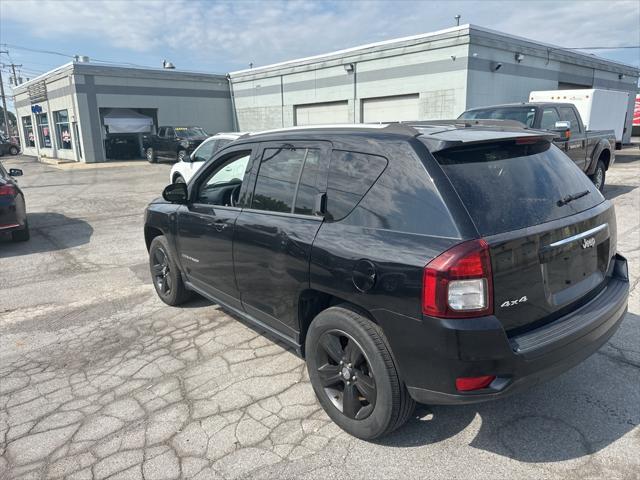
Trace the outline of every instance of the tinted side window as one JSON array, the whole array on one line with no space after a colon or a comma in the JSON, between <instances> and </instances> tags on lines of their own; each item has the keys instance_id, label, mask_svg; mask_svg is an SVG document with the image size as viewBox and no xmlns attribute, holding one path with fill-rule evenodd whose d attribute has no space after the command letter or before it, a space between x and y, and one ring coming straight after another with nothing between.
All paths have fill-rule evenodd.
<instances>
[{"instance_id":1,"label":"tinted side window","mask_svg":"<svg viewBox=\"0 0 640 480\"><path fill-rule=\"evenodd\" d=\"M556 121L561 120L555 108L545 108L542 113L541 125L540 128L543 129L554 129Z\"/></svg>"},{"instance_id":2,"label":"tinted side window","mask_svg":"<svg viewBox=\"0 0 640 480\"><path fill-rule=\"evenodd\" d=\"M582 126L575 113L573 109L569 107L560 107L560 116L563 121L570 121L572 131L573 130L577 130L578 132L582 132Z\"/></svg>"},{"instance_id":3,"label":"tinted side window","mask_svg":"<svg viewBox=\"0 0 640 480\"><path fill-rule=\"evenodd\" d=\"M167 138L171 138L175 136L174 129L171 127L167 127L165 134L165 135Z\"/></svg>"},{"instance_id":4,"label":"tinted side window","mask_svg":"<svg viewBox=\"0 0 640 480\"><path fill-rule=\"evenodd\" d=\"M339 220L347 216L374 183L386 167L387 163L386 158L380 156L344 151L333 150L329 171L327 194L327 218L334 220Z\"/></svg>"},{"instance_id":5,"label":"tinted side window","mask_svg":"<svg viewBox=\"0 0 640 480\"><path fill-rule=\"evenodd\" d=\"M251 207L255 209L279 212L291 212L296 187L307 149L299 149L269 148L264 150L257 178Z\"/></svg>"},{"instance_id":6,"label":"tinted side window","mask_svg":"<svg viewBox=\"0 0 640 480\"><path fill-rule=\"evenodd\" d=\"M158 134L156 134L160 137L164 137L165 135L166 128L165 127L161 127L160 129L159 127Z\"/></svg>"}]
</instances>

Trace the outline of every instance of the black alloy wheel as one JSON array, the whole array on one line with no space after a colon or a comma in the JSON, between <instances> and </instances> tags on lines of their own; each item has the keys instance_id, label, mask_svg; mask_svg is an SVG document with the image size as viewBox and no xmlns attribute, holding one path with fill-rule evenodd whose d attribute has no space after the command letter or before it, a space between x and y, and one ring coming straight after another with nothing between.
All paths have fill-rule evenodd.
<instances>
[{"instance_id":1,"label":"black alloy wheel","mask_svg":"<svg viewBox=\"0 0 640 480\"><path fill-rule=\"evenodd\" d=\"M14 146L11 146L10 149L10 154L13 155L18 155L19 151L18 147Z\"/></svg>"},{"instance_id":2,"label":"black alloy wheel","mask_svg":"<svg viewBox=\"0 0 640 480\"><path fill-rule=\"evenodd\" d=\"M153 262L152 269L154 277L154 282L159 292L164 295L170 295L172 286L170 272L170 266L167 254L162 247L157 247L153 253Z\"/></svg>"},{"instance_id":3,"label":"black alloy wheel","mask_svg":"<svg viewBox=\"0 0 640 480\"><path fill-rule=\"evenodd\" d=\"M151 277L156 291L161 300L167 304L173 306L183 303L190 298L191 292L185 288L179 267L171 256L171 251L168 243L165 237L161 235L154 238L150 244L149 253L149 262Z\"/></svg>"},{"instance_id":4,"label":"black alloy wheel","mask_svg":"<svg viewBox=\"0 0 640 480\"><path fill-rule=\"evenodd\" d=\"M381 328L370 319L353 310L346 304L329 307L317 314L308 328L305 341L305 357L310 381L319 402L330 418L342 429L358 438L370 440L386 435L406 422L413 412L415 404L399 374L392 356L389 344Z\"/></svg>"},{"instance_id":5,"label":"black alloy wheel","mask_svg":"<svg viewBox=\"0 0 640 480\"><path fill-rule=\"evenodd\" d=\"M326 395L335 407L343 414L349 418L356 420L366 419L374 410L377 396L376 385L370 365L362 349L355 340L345 332L337 330L332 330L323 334L320 339L319 346L316 353L317 371Z\"/></svg>"}]
</instances>

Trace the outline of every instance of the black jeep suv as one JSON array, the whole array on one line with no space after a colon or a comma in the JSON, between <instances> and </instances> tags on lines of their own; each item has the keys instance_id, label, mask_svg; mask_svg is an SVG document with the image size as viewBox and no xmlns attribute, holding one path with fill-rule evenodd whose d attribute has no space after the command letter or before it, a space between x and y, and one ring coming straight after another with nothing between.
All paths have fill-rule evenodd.
<instances>
[{"instance_id":1,"label":"black jeep suv","mask_svg":"<svg viewBox=\"0 0 640 480\"><path fill-rule=\"evenodd\" d=\"M346 431L365 440L379 437L402 425L412 413L414 403L461 404L498 398L563 372L597 351L616 331L627 309L628 279L626 260L616 252L615 210L577 166L555 146L548 134L514 127L391 124L386 126L363 126L298 128L245 135L218 153L186 184L172 184L146 210L145 235L156 292L170 306L182 303L193 290L288 343L305 357L311 382L319 401L332 419Z\"/></svg>"}]
</instances>

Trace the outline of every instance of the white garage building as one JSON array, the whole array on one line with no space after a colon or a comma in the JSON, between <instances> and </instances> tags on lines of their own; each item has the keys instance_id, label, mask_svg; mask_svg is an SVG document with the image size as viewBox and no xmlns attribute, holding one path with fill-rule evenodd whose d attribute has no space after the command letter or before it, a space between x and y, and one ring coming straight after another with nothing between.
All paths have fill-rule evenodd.
<instances>
[{"instance_id":1,"label":"white garage building","mask_svg":"<svg viewBox=\"0 0 640 480\"><path fill-rule=\"evenodd\" d=\"M633 104L639 73L637 68L589 55L470 25L465 25L440 31L387 41L311 57L230 73L238 127L242 132L307 124L374 122L455 118L467 108L500 103L527 101L530 91L583 88L599 88L634 92L630 95L625 142L630 139Z\"/></svg>"},{"instance_id":2,"label":"white garage building","mask_svg":"<svg viewBox=\"0 0 640 480\"><path fill-rule=\"evenodd\" d=\"M228 80L225 75L208 74L162 69L135 68L95 64L85 61L66 64L14 88L14 98L22 147L25 154L54 159L88 162L100 162L112 159L143 158L142 146L143 136L155 132L158 126L199 126L211 133L233 130L233 114Z\"/></svg>"}]
</instances>

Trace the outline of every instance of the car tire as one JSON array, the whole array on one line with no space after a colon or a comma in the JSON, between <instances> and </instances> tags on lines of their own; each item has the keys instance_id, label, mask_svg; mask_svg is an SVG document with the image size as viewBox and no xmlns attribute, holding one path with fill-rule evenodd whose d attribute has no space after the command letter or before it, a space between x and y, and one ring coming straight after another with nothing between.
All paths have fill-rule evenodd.
<instances>
[{"instance_id":1,"label":"car tire","mask_svg":"<svg viewBox=\"0 0 640 480\"><path fill-rule=\"evenodd\" d=\"M148 147L146 151L146 158L149 163L156 163L157 161L157 157L155 152L153 148L152 147Z\"/></svg>"},{"instance_id":2,"label":"car tire","mask_svg":"<svg viewBox=\"0 0 640 480\"><path fill-rule=\"evenodd\" d=\"M11 146L9 152L12 155L18 155L19 151L19 148L15 146Z\"/></svg>"},{"instance_id":3,"label":"car tire","mask_svg":"<svg viewBox=\"0 0 640 480\"><path fill-rule=\"evenodd\" d=\"M187 155L187 154L186 150L182 149L177 152L177 161L179 162L184 161L184 159Z\"/></svg>"},{"instance_id":4,"label":"car tire","mask_svg":"<svg viewBox=\"0 0 640 480\"><path fill-rule=\"evenodd\" d=\"M605 183L606 171L604 163L600 160L598 160L594 174L590 176L590 178L596 187L601 192L603 192Z\"/></svg>"},{"instance_id":5,"label":"car tire","mask_svg":"<svg viewBox=\"0 0 640 480\"><path fill-rule=\"evenodd\" d=\"M176 175L175 175L173 183L186 183L186 182L183 176L179 174L178 174Z\"/></svg>"},{"instance_id":6,"label":"car tire","mask_svg":"<svg viewBox=\"0 0 640 480\"><path fill-rule=\"evenodd\" d=\"M29 240L30 238L30 233L29 226L27 221L25 221L25 225L23 229L19 230L14 230L11 234L11 238L13 242L24 242Z\"/></svg>"},{"instance_id":7,"label":"car tire","mask_svg":"<svg viewBox=\"0 0 640 480\"><path fill-rule=\"evenodd\" d=\"M185 288L180 271L173 257L167 239L161 235L154 238L151 243L149 250L149 261L150 271L154 287L158 295L163 302L169 305L174 306L180 305L190 298L191 292Z\"/></svg>"},{"instance_id":8,"label":"car tire","mask_svg":"<svg viewBox=\"0 0 640 480\"><path fill-rule=\"evenodd\" d=\"M320 403L326 412L338 426L353 436L367 440L372 440L388 434L405 423L413 413L415 405L397 371L387 339L381 329L369 319L343 306L336 306L327 309L318 314L309 327L305 343L305 352L307 367L312 386Z\"/></svg>"}]
</instances>

